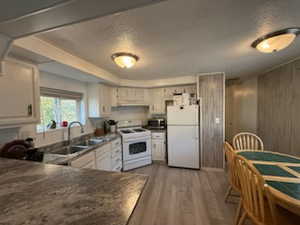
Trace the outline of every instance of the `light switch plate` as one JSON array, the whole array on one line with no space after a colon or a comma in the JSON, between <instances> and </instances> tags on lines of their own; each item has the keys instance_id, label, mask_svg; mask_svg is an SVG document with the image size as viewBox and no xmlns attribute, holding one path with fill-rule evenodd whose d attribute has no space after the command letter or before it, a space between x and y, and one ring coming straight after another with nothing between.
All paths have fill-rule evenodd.
<instances>
[{"instance_id":1,"label":"light switch plate","mask_svg":"<svg viewBox=\"0 0 300 225\"><path fill-rule=\"evenodd\" d=\"M220 118L216 118L215 121L216 124L220 124Z\"/></svg>"}]
</instances>

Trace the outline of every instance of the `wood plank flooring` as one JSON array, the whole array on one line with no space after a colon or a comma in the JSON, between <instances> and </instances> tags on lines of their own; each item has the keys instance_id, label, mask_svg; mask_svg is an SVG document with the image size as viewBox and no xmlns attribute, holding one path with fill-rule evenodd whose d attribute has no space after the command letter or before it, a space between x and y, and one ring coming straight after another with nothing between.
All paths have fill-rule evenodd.
<instances>
[{"instance_id":1,"label":"wood plank flooring","mask_svg":"<svg viewBox=\"0 0 300 225\"><path fill-rule=\"evenodd\" d=\"M156 164L131 171L133 173L145 174L150 176L149 180L136 208L129 221L129 225L233 225L233 222L237 205L236 203L225 203L224 198L228 185L225 173L223 171L205 170L193 170L174 168L170 168L163 164Z\"/></svg>"}]
</instances>

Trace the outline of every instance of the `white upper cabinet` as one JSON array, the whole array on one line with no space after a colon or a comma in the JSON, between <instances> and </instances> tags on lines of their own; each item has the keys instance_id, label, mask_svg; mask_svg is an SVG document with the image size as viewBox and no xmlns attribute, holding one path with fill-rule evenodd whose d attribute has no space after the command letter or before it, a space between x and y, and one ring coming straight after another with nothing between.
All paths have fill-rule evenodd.
<instances>
[{"instance_id":1,"label":"white upper cabinet","mask_svg":"<svg viewBox=\"0 0 300 225\"><path fill-rule=\"evenodd\" d=\"M4 73L0 75L0 100L1 104L0 111L0 126L5 127L15 126L19 126L23 124L33 123L37 123L40 121L39 102L39 73L37 67L34 65L11 59L4 61L3 63Z\"/></svg>"},{"instance_id":2,"label":"white upper cabinet","mask_svg":"<svg viewBox=\"0 0 300 225\"><path fill-rule=\"evenodd\" d=\"M163 95L166 100L170 100L173 99L173 95L177 93L185 93L196 94L196 85L184 85L186 86L181 86L169 87L163 88Z\"/></svg>"},{"instance_id":3,"label":"white upper cabinet","mask_svg":"<svg viewBox=\"0 0 300 225\"><path fill-rule=\"evenodd\" d=\"M196 94L196 85L186 85L184 86L180 86L161 88L156 88L150 89L149 108L150 115L151 114L165 114L166 112L166 106L165 101L169 100L173 100L173 95L176 93L185 93Z\"/></svg>"},{"instance_id":4,"label":"white upper cabinet","mask_svg":"<svg viewBox=\"0 0 300 225\"><path fill-rule=\"evenodd\" d=\"M112 99L112 91L113 91L111 87L103 84L89 84L88 89L88 99L89 117L96 118L108 117L111 115Z\"/></svg>"},{"instance_id":5,"label":"white upper cabinet","mask_svg":"<svg viewBox=\"0 0 300 225\"><path fill-rule=\"evenodd\" d=\"M165 91L161 88L155 88L150 90L150 95L151 103L149 107L150 114L164 114L165 112L165 104L164 95L163 91Z\"/></svg>"},{"instance_id":6,"label":"white upper cabinet","mask_svg":"<svg viewBox=\"0 0 300 225\"><path fill-rule=\"evenodd\" d=\"M122 87L118 88L115 88L114 93L114 106L127 105L148 105L147 96L147 90L142 88L129 88Z\"/></svg>"}]
</instances>

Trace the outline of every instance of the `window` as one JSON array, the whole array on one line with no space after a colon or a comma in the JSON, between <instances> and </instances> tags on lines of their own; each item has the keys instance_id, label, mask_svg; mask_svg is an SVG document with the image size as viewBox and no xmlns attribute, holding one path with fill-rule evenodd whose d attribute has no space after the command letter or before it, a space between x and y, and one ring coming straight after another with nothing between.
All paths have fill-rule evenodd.
<instances>
[{"instance_id":1,"label":"window","mask_svg":"<svg viewBox=\"0 0 300 225\"><path fill-rule=\"evenodd\" d=\"M73 92L68 92L60 90L45 88L41 88L40 106L40 110L41 124L38 125L37 128L38 131L43 131L49 129L49 125L52 121L56 121L57 127L61 126L62 121L68 121L68 123L75 121L81 121L82 115L81 117L82 99L82 94Z\"/></svg>"}]
</instances>

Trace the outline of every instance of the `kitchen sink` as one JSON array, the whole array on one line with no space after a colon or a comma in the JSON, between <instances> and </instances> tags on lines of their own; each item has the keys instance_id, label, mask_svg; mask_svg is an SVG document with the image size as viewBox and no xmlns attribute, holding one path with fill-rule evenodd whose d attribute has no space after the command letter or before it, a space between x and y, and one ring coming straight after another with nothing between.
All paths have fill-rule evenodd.
<instances>
[{"instance_id":1,"label":"kitchen sink","mask_svg":"<svg viewBox=\"0 0 300 225\"><path fill-rule=\"evenodd\" d=\"M79 146L75 145L77 146L72 146L71 145L70 150L69 152L67 148L66 148L59 150L55 152L53 152L54 154L65 155L76 153L87 149L90 147L88 146Z\"/></svg>"},{"instance_id":2,"label":"kitchen sink","mask_svg":"<svg viewBox=\"0 0 300 225\"><path fill-rule=\"evenodd\" d=\"M67 148L65 148L55 152L54 154L58 154L63 155L73 154L84 150L88 149L93 146L101 143L105 141L105 139L101 139L97 138L98 139L90 139L86 141L79 143L75 145L70 146L70 150L69 152Z\"/></svg>"},{"instance_id":3,"label":"kitchen sink","mask_svg":"<svg viewBox=\"0 0 300 225\"><path fill-rule=\"evenodd\" d=\"M71 146L70 148L70 152L71 154L76 153L89 148L89 146L85 146L77 145L75 146Z\"/></svg>"}]
</instances>

